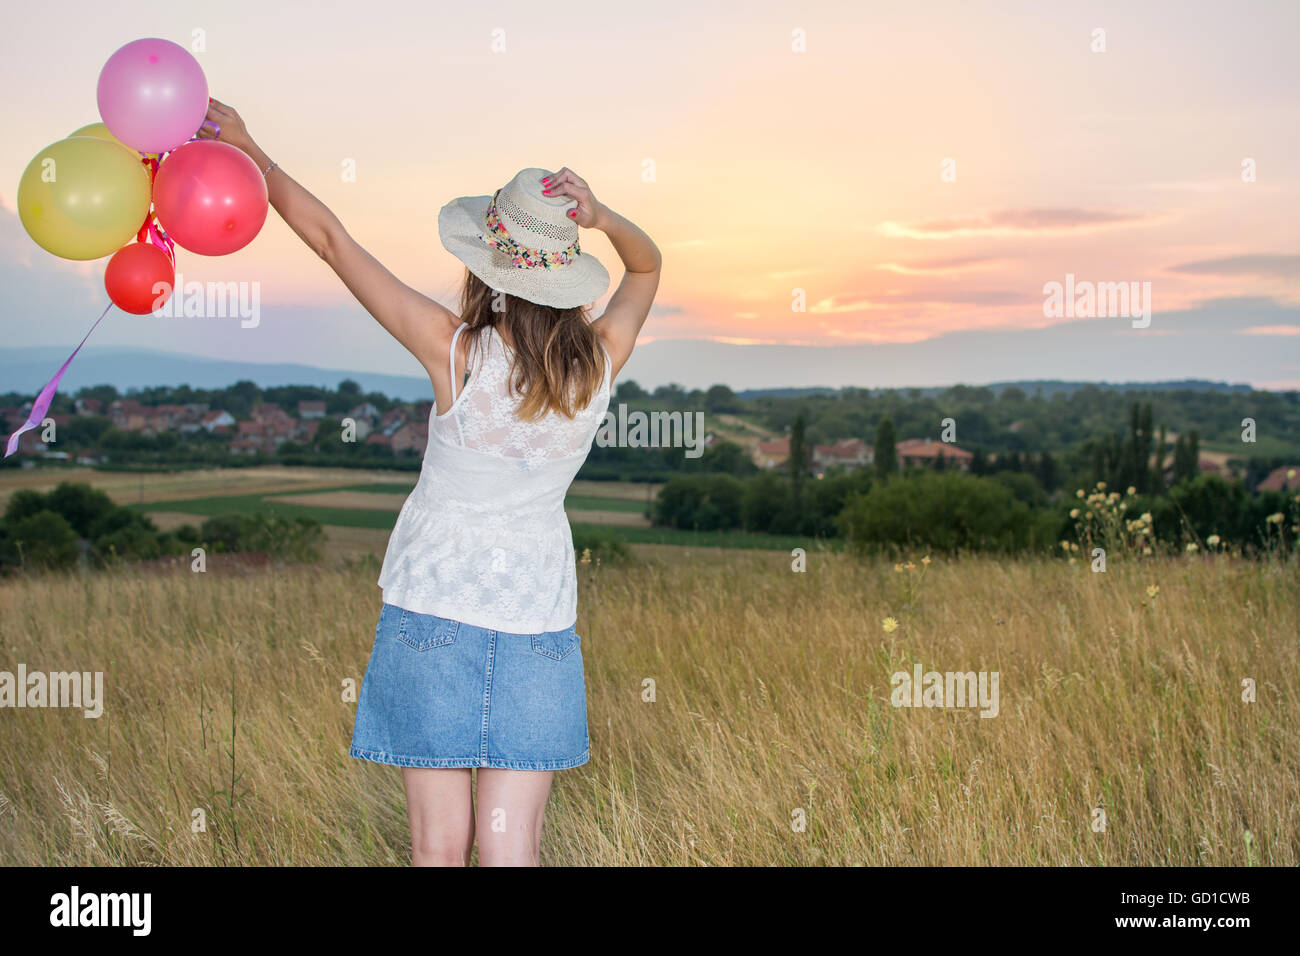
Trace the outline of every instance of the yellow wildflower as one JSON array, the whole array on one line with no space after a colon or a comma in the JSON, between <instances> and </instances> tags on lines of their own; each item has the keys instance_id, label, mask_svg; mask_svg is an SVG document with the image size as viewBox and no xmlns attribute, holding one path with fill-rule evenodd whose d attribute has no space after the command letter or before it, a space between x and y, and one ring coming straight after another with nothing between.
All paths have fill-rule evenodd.
<instances>
[{"instance_id":1,"label":"yellow wildflower","mask_svg":"<svg viewBox=\"0 0 1300 956\"><path fill-rule=\"evenodd\" d=\"M882 620L882 628L887 633L892 633L899 627L897 620L892 617L888 617Z\"/></svg>"}]
</instances>

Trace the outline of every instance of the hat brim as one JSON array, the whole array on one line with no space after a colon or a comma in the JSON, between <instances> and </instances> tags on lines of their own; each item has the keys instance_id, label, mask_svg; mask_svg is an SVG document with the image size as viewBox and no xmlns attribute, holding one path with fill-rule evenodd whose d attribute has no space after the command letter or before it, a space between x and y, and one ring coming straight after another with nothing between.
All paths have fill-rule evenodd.
<instances>
[{"instance_id":1,"label":"hat brim","mask_svg":"<svg viewBox=\"0 0 1300 956\"><path fill-rule=\"evenodd\" d=\"M479 237L485 229L485 217L491 196L459 197L441 208L438 218L440 239L445 248L463 262L470 271L491 288L542 305L558 308L574 308L594 302L607 291L610 279L606 269L595 257L581 252L569 265L556 268L517 268L507 254L489 246Z\"/></svg>"}]
</instances>

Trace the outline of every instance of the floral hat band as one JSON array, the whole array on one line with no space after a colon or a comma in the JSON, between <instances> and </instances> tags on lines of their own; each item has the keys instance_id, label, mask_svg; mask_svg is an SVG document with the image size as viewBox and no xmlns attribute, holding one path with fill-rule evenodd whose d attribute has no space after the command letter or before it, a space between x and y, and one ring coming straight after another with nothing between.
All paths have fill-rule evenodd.
<instances>
[{"instance_id":1,"label":"floral hat band","mask_svg":"<svg viewBox=\"0 0 1300 956\"><path fill-rule=\"evenodd\" d=\"M478 236L487 245L509 255L515 268L561 268L570 265L581 253L578 239L564 248L557 250L534 249L523 245L513 239L498 213L497 205L501 190L499 189L492 197L485 214L485 224L489 234Z\"/></svg>"},{"instance_id":2,"label":"floral hat band","mask_svg":"<svg viewBox=\"0 0 1300 956\"><path fill-rule=\"evenodd\" d=\"M578 223L568 215L576 204L571 197L545 194L543 180L556 174L544 168L531 167L520 170L508 183L493 194L459 197L440 208L437 228L443 245L464 264L465 268L490 288L537 304L564 309L590 306L608 291L610 280L607 270L591 253L580 251Z\"/></svg>"}]
</instances>

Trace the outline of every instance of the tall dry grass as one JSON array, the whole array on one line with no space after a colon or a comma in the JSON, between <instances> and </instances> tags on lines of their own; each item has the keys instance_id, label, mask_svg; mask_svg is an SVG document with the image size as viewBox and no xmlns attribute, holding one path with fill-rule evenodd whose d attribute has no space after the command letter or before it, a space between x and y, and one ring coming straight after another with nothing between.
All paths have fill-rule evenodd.
<instances>
[{"instance_id":1,"label":"tall dry grass","mask_svg":"<svg viewBox=\"0 0 1300 956\"><path fill-rule=\"evenodd\" d=\"M1300 859L1299 568L1210 557L1119 563L1102 575L1063 561L936 560L912 594L921 571L813 554L807 574L792 573L785 554L646 549L635 567L581 569L581 630L588 678L592 762L558 775L542 846L544 864L808 864L1295 865ZM342 681L362 679L380 602L373 571L309 568L246 577L112 573L15 579L0 584L0 669L104 670L108 702L98 721L62 710L0 710L0 862L11 864L401 864L409 851L399 771L347 757L354 705L342 701ZM889 676L919 661L926 670L999 671L1001 714L984 720L973 710L893 709ZM1258 702L1242 702L1242 679L1257 681ZM207 832L191 832L195 808L207 814ZM1104 833L1092 829L1098 807L1107 815ZM902 625L890 634L880 624L889 615Z\"/></svg>"}]
</instances>

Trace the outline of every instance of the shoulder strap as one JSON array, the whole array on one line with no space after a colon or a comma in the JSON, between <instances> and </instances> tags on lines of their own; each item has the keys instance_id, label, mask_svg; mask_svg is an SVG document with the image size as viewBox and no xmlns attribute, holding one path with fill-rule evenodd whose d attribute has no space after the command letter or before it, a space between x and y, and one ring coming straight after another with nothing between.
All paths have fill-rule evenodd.
<instances>
[{"instance_id":1,"label":"shoulder strap","mask_svg":"<svg viewBox=\"0 0 1300 956\"><path fill-rule=\"evenodd\" d=\"M452 403L455 403L457 395L456 368L456 352L458 339L462 331L467 327L467 323L462 323L456 330L453 336L450 351L450 370L451 392Z\"/></svg>"}]
</instances>

